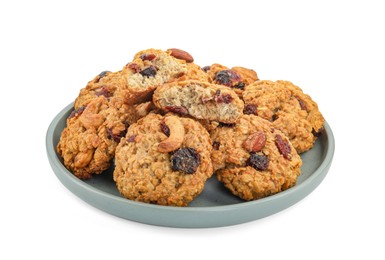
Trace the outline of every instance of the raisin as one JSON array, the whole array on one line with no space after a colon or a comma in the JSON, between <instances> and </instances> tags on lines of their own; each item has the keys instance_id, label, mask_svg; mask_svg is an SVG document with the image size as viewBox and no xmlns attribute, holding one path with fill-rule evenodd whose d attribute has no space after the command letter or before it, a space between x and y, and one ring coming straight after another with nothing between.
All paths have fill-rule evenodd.
<instances>
[{"instance_id":1,"label":"raisin","mask_svg":"<svg viewBox=\"0 0 385 260\"><path fill-rule=\"evenodd\" d=\"M136 73L140 72L141 70L140 66L138 64L134 63L130 63L125 66L130 69Z\"/></svg>"},{"instance_id":2,"label":"raisin","mask_svg":"<svg viewBox=\"0 0 385 260\"><path fill-rule=\"evenodd\" d=\"M200 156L195 149L191 148L181 148L173 152L173 153L171 157L171 167L173 171L180 171L184 173L191 174L195 173L200 164Z\"/></svg>"},{"instance_id":3,"label":"raisin","mask_svg":"<svg viewBox=\"0 0 385 260\"><path fill-rule=\"evenodd\" d=\"M275 143L279 151L283 156L286 159L290 160L291 158L291 148L288 141L283 139L282 136L277 134L276 136Z\"/></svg>"},{"instance_id":4,"label":"raisin","mask_svg":"<svg viewBox=\"0 0 385 260\"><path fill-rule=\"evenodd\" d=\"M156 58L156 55L152 54L142 54L141 56L140 54L140 59L144 60L143 61L147 60L151 61Z\"/></svg>"},{"instance_id":5,"label":"raisin","mask_svg":"<svg viewBox=\"0 0 385 260\"><path fill-rule=\"evenodd\" d=\"M268 168L269 164L269 159L267 156L258 154L254 152L252 152L251 151L250 156L246 162L246 166L250 166L257 170L265 170Z\"/></svg>"},{"instance_id":6,"label":"raisin","mask_svg":"<svg viewBox=\"0 0 385 260\"><path fill-rule=\"evenodd\" d=\"M231 70L224 70L220 71L216 74L215 79L216 83L230 87L233 83L238 81L241 79L239 75L235 72Z\"/></svg>"},{"instance_id":7,"label":"raisin","mask_svg":"<svg viewBox=\"0 0 385 260\"><path fill-rule=\"evenodd\" d=\"M127 142L134 142L135 140L135 135L131 135L127 140Z\"/></svg>"},{"instance_id":8,"label":"raisin","mask_svg":"<svg viewBox=\"0 0 385 260\"><path fill-rule=\"evenodd\" d=\"M157 71L155 67L153 66L149 66L151 67L148 67L145 69L139 72L143 77L148 77L146 78L153 77L156 75Z\"/></svg>"},{"instance_id":9,"label":"raisin","mask_svg":"<svg viewBox=\"0 0 385 260\"><path fill-rule=\"evenodd\" d=\"M246 105L243 112L245 113L243 114L257 115L257 106L253 104L250 104Z\"/></svg>"},{"instance_id":10,"label":"raisin","mask_svg":"<svg viewBox=\"0 0 385 260\"><path fill-rule=\"evenodd\" d=\"M161 121L160 127L162 132L168 137L170 136L170 130L168 126L166 125L164 121L162 123Z\"/></svg>"},{"instance_id":11,"label":"raisin","mask_svg":"<svg viewBox=\"0 0 385 260\"><path fill-rule=\"evenodd\" d=\"M76 116L80 116L83 112L85 110L86 106L82 106L77 109L71 112L70 116L67 118L72 118Z\"/></svg>"},{"instance_id":12,"label":"raisin","mask_svg":"<svg viewBox=\"0 0 385 260\"><path fill-rule=\"evenodd\" d=\"M277 114L273 114L272 119L272 121L276 121L279 117Z\"/></svg>"},{"instance_id":13,"label":"raisin","mask_svg":"<svg viewBox=\"0 0 385 260\"><path fill-rule=\"evenodd\" d=\"M215 150L219 150L220 144L220 142L216 141L215 140L212 144L212 145Z\"/></svg>"},{"instance_id":14,"label":"raisin","mask_svg":"<svg viewBox=\"0 0 385 260\"><path fill-rule=\"evenodd\" d=\"M182 106L165 106L165 109L171 112L182 115L188 115L189 113L187 109L188 108L186 108Z\"/></svg>"},{"instance_id":15,"label":"raisin","mask_svg":"<svg viewBox=\"0 0 385 260\"><path fill-rule=\"evenodd\" d=\"M211 66L205 66L201 68L204 72L206 72L210 70Z\"/></svg>"},{"instance_id":16,"label":"raisin","mask_svg":"<svg viewBox=\"0 0 385 260\"><path fill-rule=\"evenodd\" d=\"M314 137L318 138L319 137L323 134L322 133L323 128L320 128L317 132L313 127L312 131L312 135L313 133Z\"/></svg>"},{"instance_id":17,"label":"raisin","mask_svg":"<svg viewBox=\"0 0 385 260\"><path fill-rule=\"evenodd\" d=\"M230 102L234 99L233 98L231 95L227 94L222 95L220 90L217 90L214 95L214 101L218 103L223 103L227 104L232 103Z\"/></svg>"},{"instance_id":18,"label":"raisin","mask_svg":"<svg viewBox=\"0 0 385 260\"><path fill-rule=\"evenodd\" d=\"M231 87L234 88L244 90L245 86L245 83L244 82L240 82L235 85Z\"/></svg>"}]
</instances>

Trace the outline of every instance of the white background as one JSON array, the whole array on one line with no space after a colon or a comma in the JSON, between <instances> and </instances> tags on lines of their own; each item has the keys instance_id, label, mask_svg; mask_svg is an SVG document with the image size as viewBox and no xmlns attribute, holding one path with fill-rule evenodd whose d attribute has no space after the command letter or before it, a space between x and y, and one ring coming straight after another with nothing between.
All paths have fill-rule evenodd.
<instances>
[{"instance_id":1,"label":"white background","mask_svg":"<svg viewBox=\"0 0 385 260\"><path fill-rule=\"evenodd\" d=\"M384 8L380 1L258 1L251 5L246 1L136 1L36 1L2 1L0 5L0 99L1 113L0 142L1 156L0 217L1 259L143 259L350 259L384 259L384 208L385 158L383 93L385 71ZM180 229L159 227L136 223L115 217L89 206L66 189L55 176L49 165L45 149L45 136L49 123L58 112L77 97L80 88L102 70L117 71L129 61L137 51L151 47L165 49L174 47L186 50L194 56L196 63L202 66L217 62L231 67L238 65L255 69L261 79L283 79L292 81L313 97L334 132L336 148L333 164L326 178L314 192L294 206L270 217L240 225L210 229Z\"/></svg>"}]
</instances>

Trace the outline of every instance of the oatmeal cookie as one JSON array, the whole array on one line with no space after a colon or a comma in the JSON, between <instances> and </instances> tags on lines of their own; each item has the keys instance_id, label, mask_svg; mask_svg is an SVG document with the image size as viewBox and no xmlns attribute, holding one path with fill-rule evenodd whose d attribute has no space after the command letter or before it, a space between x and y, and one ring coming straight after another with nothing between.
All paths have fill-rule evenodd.
<instances>
[{"instance_id":1,"label":"oatmeal cookie","mask_svg":"<svg viewBox=\"0 0 385 260\"><path fill-rule=\"evenodd\" d=\"M88 179L94 174L98 174L110 167L114 156L116 147L122 137L124 136L129 125L137 121L136 111L133 107L125 104L120 104L116 102L112 104L105 96L102 95L90 101L86 106L81 106L73 111L67 120L67 124L62 133L57 148L57 150L63 159L64 165L77 177L83 179Z\"/></svg>"},{"instance_id":2,"label":"oatmeal cookie","mask_svg":"<svg viewBox=\"0 0 385 260\"><path fill-rule=\"evenodd\" d=\"M213 147L212 158L213 165L217 178L235 195L245 200L253 200L265 197L282 191L295 185L297 178L300 174L300 168L302 164L301 158L293 147L288 139L282 132L278 130L268 121L253 115L243 115L235 124L220 126L211 132L212 143Z\"/></svg>"},{"instance_id":3,"label":"oatmeal cookie","mask_svg":"<svg viewBox=\"0 0 385 260\"><path fill-rule=\"evenodd\" d=\"M311 149L315 141L322 131L324 122L325 121L316 104L309 95L304 94L302 90L297 86L288 81L284 81L280 80L275 82L266 80L258 81L246 87L243 93L243 98L245 102L245 109L244 113L249 114L254 114L273 122L274 127L280 130L287 135L298 153L301 153Z\"/></svg>"},{"instance_id":4,"label":"oatmeal cookie","mask_svg":"<svg viewBox=\"0 0 385 260\"><path fill-rule=\"evenodd\" d=\"M220 64L215 63L214 65L204 67L203 70L206 71L210 79L210 82L217 84L226 86L231 88L242 98L242 93L245 87L250 84L258 80L257 73L253 70L238 66L237 67L229 68Z\"/></svg>"},{"instance_id":5,"label":"oatmeal cookie","mask_svg":"<svg viewBox=\"0 0 385 260\"><path fill-rule=\"evenodd\" d=\"M173 114L162 115L151 113L130 126L125 137L121 141L116 150L115 161L116 166L113 175L118 189L123 196L129 199L149 203L153 203L161 205L186 206L203 190L205 182L213 173L210 155L212 149L209 134L199 123L189 118L182 118Z\"/></svg>"},{"instance_id":6,"label":"oatmeal cookie","mask_svg":"<svg viewBox=\"0 0 385 260\"><path fill-rule=\"evenodd\" d=\"M123 81L125 82L124 87L116 92L115 96L123 100L123 103L130 104L135 104L145 102L151 100L151 96L153 92L158 86L176 79L184 75L187 71L186 61L182 59L172 56L172 51L165 51L154 49L147 49L136 54L132 62L128 63L122 70Z\"/></svg>"},{"instance_id":7,"label":"oatmeal cookie","mask_svg":"<svg viewBox=\"0 0 385 260\"><path fill-rule=\"evenodd\" d=\"M100 96L104 96L108 99L114 96L115 91L118 89L122 89L125 85L121 71L115 72L103 71L94 78L93 80L89 81L87 85L82 89L81 89L79 94L75 101L74 106L75 109L86 106L89 102L95 99Z\"/></svg>"},{"instance_id":8,"label":"oatmeal cookie","mask_svg":"<svg viewBox=\"0 0 385 260\"><path fill-rule=\"evenodd\" d=\"M190 80L186 81L177 81L166 84L157 88L153 96L153 103L159 108L165 111L177 113L183 115L189 115L197 119L202 119L213 120L225 123L234 123L242 114L244 104L235 93L235 92L226 87L199 81Z\"/></svg>"}]
</instances>

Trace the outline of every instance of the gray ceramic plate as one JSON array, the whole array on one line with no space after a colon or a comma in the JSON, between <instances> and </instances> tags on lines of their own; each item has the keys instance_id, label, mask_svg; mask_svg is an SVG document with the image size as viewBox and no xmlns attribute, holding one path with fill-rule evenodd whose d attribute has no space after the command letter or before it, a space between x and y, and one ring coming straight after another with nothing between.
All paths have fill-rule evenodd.
<instances>
[{"instance_id":1,"label":"gray ceramic plate","mask_svg":"<svg viewBox=\"0 0 385 260\"><path fill-rule=\"evenodd\" d=\"M334 152L334 138L329 125L325 122L325 129L322 135L311 150L301 155L303 161L302 172L296 186L275 195L255 201L246 202L234 196L228 191L216 180L215 176L208 180L202 193L187 207L173 207L148 204L125 199L119 193L112 178L112 169L89 180L83 181L75 177L64 167L60 158L56 152L56 147L63 129L66 123L66 119L72 111L73 104L70 104L57 115L49 126L46 137L46 147L49 160L53 170L62 184L81 199L95 207L114 215L133 221L162 226L193 228L216 227L238 224L255 220L274 214L296 203L313 191L322 181L330 168Z\"/></svg>"}]
</instances>

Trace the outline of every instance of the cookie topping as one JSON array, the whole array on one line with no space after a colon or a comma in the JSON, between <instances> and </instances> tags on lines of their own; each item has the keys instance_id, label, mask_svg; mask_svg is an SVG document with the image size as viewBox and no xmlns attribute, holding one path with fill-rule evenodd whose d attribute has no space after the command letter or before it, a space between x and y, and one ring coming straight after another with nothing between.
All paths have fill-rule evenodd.
<instances>
[{"instance_id":1,"label":"cookie topping","mask_svg":"<svg viewBox=\"0 0 385 260\"><path fill-rule=\"evenodd\" d=\"M282 136L277 134L276 136L275 143L279 151L283 156L286 159L291 160L291 148L288 141L287 140L283 140Z\"/></svg>"},{"instance_id":2,"label":"cookie topping","mask_svg":"<svg viewBox=\"0 0 385 260\"><path fill-rule=\"evenodd\" d=\"M191 148L180 148L173 153L171 157L171 167L173 171L180 171L187 174L191 174L195 173L200 164L200 156L195 149Z\"/></svg>"},{"instance_id":3,"label":"cookie topping","mask_svg":"<svg viewBox=\"0 0 385 260\"><path fill-rule=\"evenodd\" d=\"M192 55L185 51L179 49L173 48L167 50L172 52L169 54L175 58L179 59L184 60L188 63L190 63L194 61Z\"/></svg>"},{"instance_id":4,"label":"cookie topping","mask_svg":"<svg viewBox=\"0 0 385 260\"><path fill-rule=\"evenodd\" d=\"M101 88L95 90L95 95L98 96L103 96L107 98L111 97L112 95L112 94L108 89L106 86L102 86Z\"/></svg>"},{"instance_id":5,"label":"cookie topping","mask_svg":"<svg viewBox=\"0 0 385 260\"><path fill-rule=\"evenodd\" d=\"M206 71L210 70L211 66L205 66L201 68L204 72L208 72Z\"/></svg>"},{"instance_id":6,"label":"cookie topping","mask_svg":"<svg viewBox=\"0 0 385 260\"><path fill-rule=\"evenodd\" d=\"M187 109L188 108L186 108L182 106L165 106L165 109L171 112L181 115L188 115L189 113Z\"/></svg>"},{"instance_id":7,"label":"cookie topping","mask_svg":"<svg viewBox=\"0 0 385 260\"><path fill-rule=\"evenodd\" d=\"M99 82L99 80L107 75L110 71L102 71L98 76L98 78L96 82Z\"/></svg>"},{"instance_id":8,"label":"cookie topping","mask_svg":"<svg viewBox=\"0 0 385 260\"><path fill-rule=\"evenodd\" d=\"M157 69L153 66L151 66L139 72L143 77L148 77L146 78L153 77L156 75L157 71Z\"/></svg>"},{"instance_id":9,"label":"cookie topping","mask_svg":"<svg viewBox=\"0 0 385 260\"><path fill-rule=\"evenodd\" d=\"M312 134L316 137L318 138L319 137L322 135L322 129L324 128L322 128L317 131L313 128L312 130Z\"/></svg>"},{"instance_id":10,"label":"cookie topping","mask_svg":"<svg viewBox=\"0 0 385 260\"><path fill-rule=\"evenodd\" d=\"M261 151L264 147L266 143L266 136L264 132L260 131L259 131L248 136L243 143L243 147L246 151L251 152L256 152Z\"/></svg>"},{"instance_id":11,"label":"cookie topping","mask_svg":"<svg viewBox=\"0 0 385 260\"><path fill-rule=\"evenodd\" d=\"M232 103L230 102L234 99L233 98L230 94L221 94L221 91L219 90L217 90L214 95L214 101L218 103L223 103L227 104Z\"/></svg>"},{"instance_id":12,"label":"cookie topping","mask_svg":"<svg viewBox=\"0 0 385 260\"><path fill-rule=\"evenodd\" d=\"M177 116L169 116L164 119L164 123L169 130L170 134L169 134L168 138L159 143L158 147L158 151L161 152L165 153L167 152L171 152L181 147L182 144L184 139L185 131L183 124Z\"/></svg>"},{"instance_id":13,"label":"cookie topping","mask_svg":"<svg viewBox=\"0 0 385 260\"><path fill-rule=\"evenodd\" d=\"M219 150L220 146L220 142L216 141L215 141L212 143L213 149L218 150Z\"/></svg>"},{"instance_id":14,"label":"cookie topping","mask_svg":"<svg viewBox=\"0 0 385 260\"><path fill-rule=\"evenodd\" d=\"M86 106L82 106L77 109L71 112L70 116L67 118L72 118L76 116L80 116L83 112L85 110Z\"/></svg>"},{"instance_id":15,"label":"cookie topping","mask_svg":"<svg viewBox=\"0 0 385 260\"><path fill-rule=\"evenodd\" d=\"M140 56L140 60L141 58L144 62L146 60L151 61L156 58L156 55L152 54L143 54L141 55Z\"/></svg>"},{"instance_id":16,"label":"cookie topping","mask_svg":"<svg viewBox=\"0 0 385 260\"><path fill-rule=\"evenodd\" d=\"M244 82L240 82L236 84L237 85L231 86L234 88L244 90L245 86L245 83Z\"/></svg>"},{"instance_id":17,"label":"cookie topping","mask_svg":"<svg viewBox=\"0 0 385 260\"><path fill-rule=\"evenodd\" d=\"M238 81L241 79L239 75L235 72L231 70L222 70L217 73L215 77L215 81L216 83L230 87L233 83Z\"/></svg>"},{"instance_id":18,"label":"cookie topping","mask_svg":"<svg viewBox=\"0 0 385 260\"><path fill-rule=\"evenodd\" d=\"M267 156L258 154L254 152L251 152L250 155L249 159L246 161L246 165L249 166L250 166L257 170L265 170L268 168L269 164L269 159Z\"/></svg>"},{"instance_id":19,"label":"cookie topping","mask_svg":"<svg viewBox=\"0 0 385 260\"><path fill-rule=\"evenodd\" d=\"M306 112L306 105L304 101L297 96L295 98L297 99L299 104L301 108L301 110L305 110Z\"/></svg>"},{"instance_id":20,"label":"cookie topping","mask_svg":"<svg viewBox=\"0 0 385 260\"><path fill-rule=\"evenodd\" d=\"M108 134L108 138L111 139L116 142L119 143L121 139L122 138L126 135L127 131L125 130L121 132L118 134L114 134L111 128L106 128Z\"/></svg>"},{"instance_id":21,"label":"cookie topping","mask_svg":"<svg viewBox=\"0 0 385 260\"><path fill-rule=\"evenodd\" d=\"M141 71L141 69L139 65L135 63L130 63L125 66L130 69L135 73L137 73Z\"/></svg>"},{"instance_id":22,"label":"cookie topping","mask_svg":"<svg viewBox=\"0 0 385 260\"><path fill-rule=\"evenodd\" d=\"M235 127L236 124L234 123L225 123L219 122L218 125L218 127L229 127L230 128Z\"/></svg>"},{"instance_id":23,"label":"cookie topping","mask_svg":"<svg viewBox=\"0 0 385 260\"><path fill-rule=\"evenodd\" d=\"M135 135L131 135L127 140L127 142L134 142L135 140L136 135L135 137Z\"/></svg>"},{"instance_id":24,"label":"cookie topping","mask_svg":"<svg viewBox=\"0 0 385 260\"><path fill-rule=\"evenodd\" d=\"M168 138L170 135L170 130L168 126L166 125L164 121L162 121L160 125L161 130Z\"/></svg>"},{"instance_id":25,"label":"cookie topping","mask_svg":"<svg viewBox=\"0 0 385 260\"><path fill-rule=\"evenodd\" d=\"M257 106L253 104L249 104L245 106L243 113L246 114L257 115Z\"/></svg>"}]
</instances>

